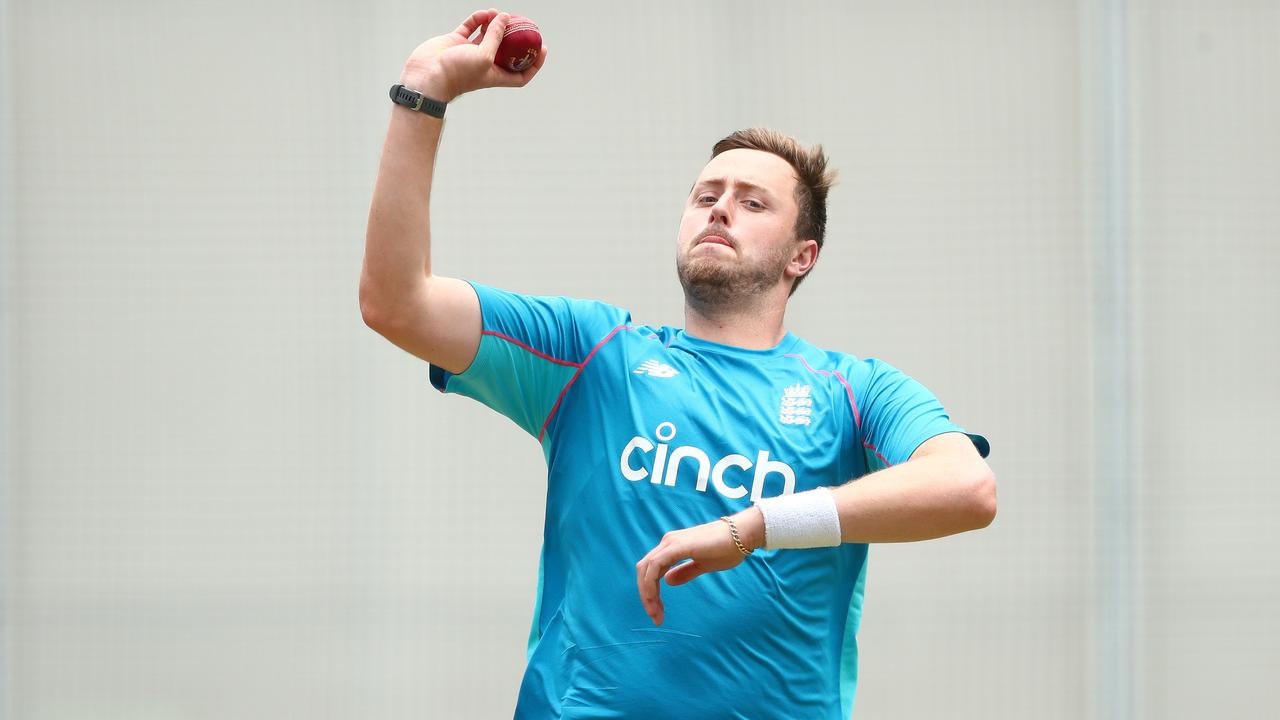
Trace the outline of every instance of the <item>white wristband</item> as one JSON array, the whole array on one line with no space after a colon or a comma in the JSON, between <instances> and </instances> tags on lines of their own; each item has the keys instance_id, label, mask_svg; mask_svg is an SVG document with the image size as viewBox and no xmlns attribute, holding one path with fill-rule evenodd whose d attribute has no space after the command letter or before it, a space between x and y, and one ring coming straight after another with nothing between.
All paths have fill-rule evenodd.
<instances>
[{"instance_id":1,"label":"white wristband","mask_svg":"<svg viewBox=\"0 0 1280 720\"><path fill-rule=\"evenodd\" d=\"M829 488L820 487L813 490L777 497L761 499L756 504L763 516L765 528L765 549L789 549L839 546L842 542L840 521L833 495Z\"/></svg>"}]
</instances>

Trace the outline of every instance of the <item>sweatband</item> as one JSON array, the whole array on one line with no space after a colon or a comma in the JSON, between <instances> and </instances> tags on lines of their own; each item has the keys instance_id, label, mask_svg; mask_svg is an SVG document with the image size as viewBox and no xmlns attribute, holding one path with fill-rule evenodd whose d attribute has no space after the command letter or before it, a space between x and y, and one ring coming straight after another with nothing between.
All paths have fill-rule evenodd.
<instances>
[{"instance_id":1,"label":"sweatband","mask_svg":"<svg viewBox=\"0 0 1280 720\"><path fill-rule=\"evenodd\" d=\"M756 503L763 516L765 527L765 549L790 549L839 546L842 542L840 520L832 492L829 488L820 487L810 491L763 499Z\"/></svg>"}]
</instances>

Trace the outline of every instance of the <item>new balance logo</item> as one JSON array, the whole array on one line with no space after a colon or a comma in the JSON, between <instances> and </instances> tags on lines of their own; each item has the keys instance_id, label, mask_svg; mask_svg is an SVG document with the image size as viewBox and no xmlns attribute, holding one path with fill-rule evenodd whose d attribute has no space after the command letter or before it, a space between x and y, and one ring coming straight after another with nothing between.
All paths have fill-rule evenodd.
<instances>
[{"instance_id":1,"label":"new balance logo","mask_svg":"<svg viewBox=\"0 0 1280 720\"><path fill-rule=\"evenodd\" d=\"M811 421L812 409L811 386L798 384L784 389L784 393L780 403L779 416L779 423L793 425L809 425Z\"/></svg>"},{"instance_id":2,"label":"new balance logo","mask_svg":"<svg viewBox=\"0 0 1280 720\"><path fill-rule=\"evenodd\" d=\"M635 374L646 375L665 378L674 376L680 373L669 365L661 363L656 360L650 359L643 363L632 372Z\"/></svg>"}]
</instances>

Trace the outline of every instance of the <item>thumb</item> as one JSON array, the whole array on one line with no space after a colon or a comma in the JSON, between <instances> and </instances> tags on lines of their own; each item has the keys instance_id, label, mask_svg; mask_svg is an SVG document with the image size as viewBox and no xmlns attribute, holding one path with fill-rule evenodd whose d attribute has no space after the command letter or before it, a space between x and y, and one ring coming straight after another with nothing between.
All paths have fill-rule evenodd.
<instances>
[{"instance_id":1,"label":"thumb","mask_svg":"<svg viewBox=\"0 0 1280 720\"><path fill-rule=\"evenodd\" d=\"M673 568L664 575L665 580L669 586L676 586L684 584L707 572L709 569L702 565L697 561L689 561Z\"/></svg>"},{"instance_id":2,"label":"thumb","mask_svg":"<svg viewBox=\"0 0 1280 720\"><path fill-rule=\"evenodd\" d=\"M510 15L504 12L496 15L490 23L479 46L492 61L496 57L498 48L500 46Z\"/></svg>"}]
</instances>

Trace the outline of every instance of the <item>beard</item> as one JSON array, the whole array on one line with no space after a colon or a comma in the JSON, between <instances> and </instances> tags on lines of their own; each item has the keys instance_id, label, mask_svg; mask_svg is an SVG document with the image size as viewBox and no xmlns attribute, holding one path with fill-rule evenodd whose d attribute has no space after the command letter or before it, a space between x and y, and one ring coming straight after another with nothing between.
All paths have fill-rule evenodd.
<instances>
[{"instance_id":1,"label":"beard","mask_svg":"<svg viewBox=\"0 0 1280 720\"><path fill-rule=\"evenodd\" d=\"M783 248L772 250L753 262L738 256L731 258L718 257L718 253L704 253L699 256L692 256L694 248L677 256L677 274L689 303L705 310L726 310L753 306L756 299L775 286L782 279L790 254Z\"/></svg>"}]
</instances>

